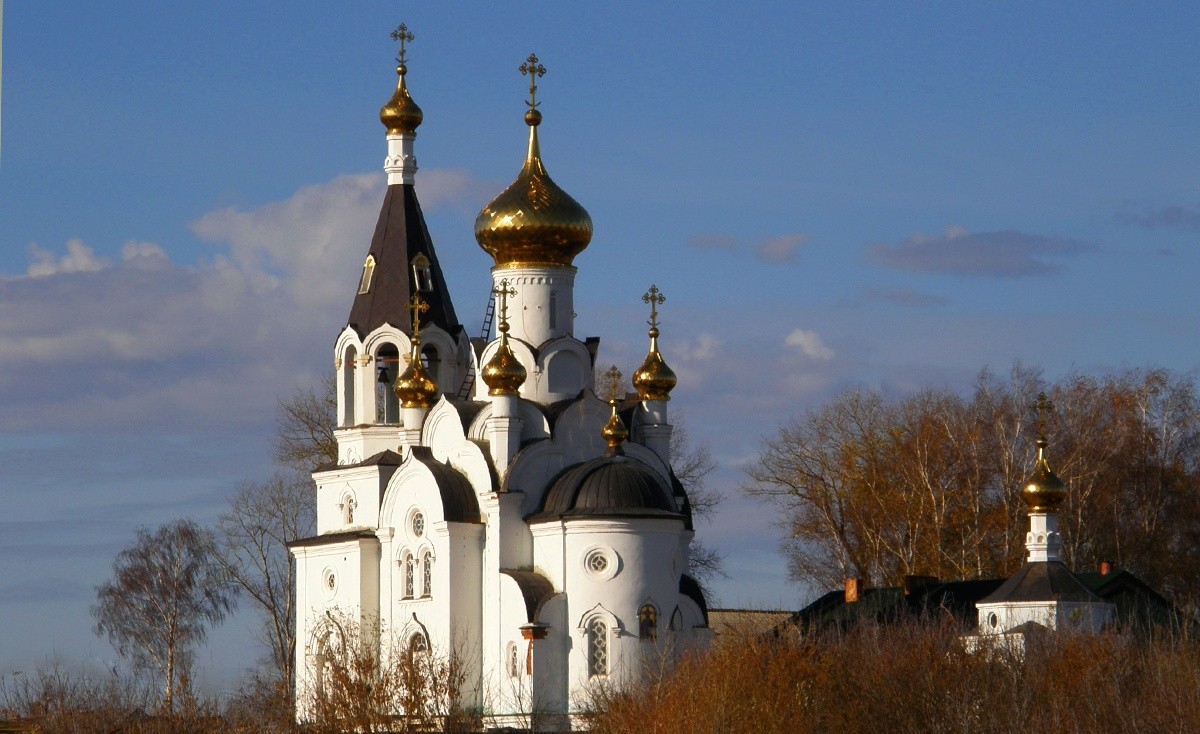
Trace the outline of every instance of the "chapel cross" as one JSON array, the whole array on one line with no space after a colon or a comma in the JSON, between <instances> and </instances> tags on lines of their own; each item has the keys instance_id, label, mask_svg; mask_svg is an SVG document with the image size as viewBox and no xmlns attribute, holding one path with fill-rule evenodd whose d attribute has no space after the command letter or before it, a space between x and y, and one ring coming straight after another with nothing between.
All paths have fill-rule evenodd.
<instances>
[{"instance_id":1,"label":"chapel cross","mask_svg":"<svg viewBox=\"0 0 1200 734\"><path fill-rule=\"evenodd\" d=\"M536 79L546 73L545 67L539 63L537 56L531 53L525 62L519 67L519 71L524 75L528 75L530 79L529 101L526 103L531 109L537 107L536 96Z\"/></svg>"},{"instance_id":2,"label":"chapel cross","mask_svg":"<svg viewBox=\"0 0 1200 734\"><path fill-rule=\"evenodd\" d=\"M396 61L401 65L405 64L406 48L406 43L414 40L415 36L408 29L407 25L402 23L391 33L391 39L399 42L400 46L398 55Z\"/></svg>"},{"instance_id":3,"label":"chapel cross","mask_svg":"<svg viewBox=\"0 0 1200 734\"><path fill-rule=\"evenodd\" d=\"M657 328L658 324L657 313L657 306L665 303L665 296L662 295L655 285L652 284L650 288L642 298L643 302L651 305L651 315L649 325L653 328Z\"/></svg>"},{"instance_id":4,"label":"chapel cross","mask_svg":"<svg viewBox=\"0 0 1200 734\"><path fill-rule=\"evenodd\" d=\"M1047 415L1055 410L1055 406L1048 398L1045 392L1040 392L1036 401L1031 408L1038 413L1038 441L1044 441L1046 435L1045 428Z\"/></svg>"}]
</instances>

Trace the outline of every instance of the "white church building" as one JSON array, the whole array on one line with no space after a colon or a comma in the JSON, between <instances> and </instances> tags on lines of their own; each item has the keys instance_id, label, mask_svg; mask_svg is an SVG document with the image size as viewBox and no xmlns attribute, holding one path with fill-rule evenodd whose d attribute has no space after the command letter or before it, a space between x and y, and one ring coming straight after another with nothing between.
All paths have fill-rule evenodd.
<instances>
[{"instance_id":1,"label":"white church building","mask_svg":"<svg viewBox=\"0 0 1200 734\"><path fill-rule=\"evenodd\" d=\"M336 614L381 632L376 645L459 655L469 675L460 704L500 723L517 723L534 711L565 716L585 708L590 685L635 680L644 667L709 639L705 599L688 568L693 531L687 493L671 469L669 394L677 381L658 351L657 309L664 299L653 286L643 298L650 310L649 354L631 378L637 395L619 393L615 369L596 387L599 339L575 337L574 260L592 241L592 222L586 210L550 179L541 159L536 81L546 71L532 54L520 70L530 77L527 152L517 179L482 210L475 223L475 239L492 260L492 303L481 339L471 339L457 315L415 192L414 140L423 115L405 85L404 42L412 38L400 27L399 82L379 116L387 129L387 192L361 271L346 326L335 340L338 462L315 471L318 535L288 544L296 564L296 700L303 703L337 644ZM487 339L494 319L498 338Z\"/></svg>"}]
</instances>

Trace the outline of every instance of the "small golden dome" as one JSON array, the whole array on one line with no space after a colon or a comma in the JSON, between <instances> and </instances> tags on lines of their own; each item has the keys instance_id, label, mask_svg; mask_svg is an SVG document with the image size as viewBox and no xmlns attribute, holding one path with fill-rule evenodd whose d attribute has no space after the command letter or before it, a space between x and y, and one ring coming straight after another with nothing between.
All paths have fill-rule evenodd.
<instances>
[{"instance_id":1,"label":"small golden dome","mask_svg":"<svg viewBox=\"0 0 1200 734\"><path fill-rule=\"evenodd\" d=\"M1033 473L1021 493L1022 500L1028 505L1030 513L1039 513L1056 512L1068 496L1064 484L1049 467L1045 454L1047 443L1045 439L1039 438L1037 442L1038 450L1038 456Z\"/></svg>"},{"instance_id":2,"label":"small golden dome","mask_svg":"<svg viewBox=\"0 0 1200 734\"><path fill-rule=\"evenodd\" d=\"M590 242L593 230L591 218L587 211L549 177L541 160L537 132L542 116L538 110L530 108L524 118L530 129L528 151L524 166L514 182L481 211L475 222L475 236L481 248L493 257L497 267L535 266L570 267L574 257L585 249Z\"/></svg>"},{"instance_id":3,"label":"small golden dome","mask_svg":"<svg viewBox=\"0 0 1200 734\"><path fill-rule=\"evenodd\" d=\"M527 377L527 371L513 353L508 342L508 323L501 323L500 328L502 333L500 345L495 353L482 370L482 379L489 388L489 396L516 395Z\"/></svg>"},{"instance_id":4,"label":"small golden dome","mask_svg":"<svg viewBox=\"0 0 1200 734\"><path fill-rule=\"evenodd\" d=\"M632 382L643 401L669 401L669 393L675 387L677 380L675 373L669 368L658 349L657 339L659 335L658 327L652 327L649 332L651 341L649 351L642 365L633 375Z\"/></svg>"},{"instance_id":5,"label":"small golden dome","mask_svg":"<svg viewBox=\"0 0 1200 734\"><path fill-rule=\"evenodd\" d=\"M429 377L425 370L421 360L419 347L420 343L418 336L412 339L412 352L407 368L396 380L394 391L400 401L403 408L429 408L438 393L438 388L434 380Z\"/></svg>"},{"instance_id":6,"label":"small golden dome","mask_svg":"<svg viewBox=\"0 0 1200 734\"><path fill-rule=\"evenodd\" d=\"M608 447L606 455L610 456L623 454L622 443L628 438L628 433L621 419L617 414L618 401L614 398L609 401L612 412L609 419L601 431L601 435L604 439Z\"/></svg>"},{"instance_id":7,"label":"small golden dome","mask_svg":"<svg viewBox=\"0 0 1200 734\"><path fill-rule=\"evenodd\" d=\"M406 64L400 63L397 68L399 79L395 92L386 104L381 108L380 119L386 128L388 134L415 134L423 119L423 112L411 97L406 87L405 78L407 69Z\"/></svg>"}]
</instances>

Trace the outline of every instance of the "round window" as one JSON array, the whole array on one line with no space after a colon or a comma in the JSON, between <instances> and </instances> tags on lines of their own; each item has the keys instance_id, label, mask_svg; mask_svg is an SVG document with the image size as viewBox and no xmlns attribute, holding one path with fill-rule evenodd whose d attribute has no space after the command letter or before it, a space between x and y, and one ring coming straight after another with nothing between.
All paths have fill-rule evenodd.
<instances>
[{"instance_id":1,"label":"round window","mask_svg":"<svg viewBox=\"0 0 1200 734\"><path fill-rule=\"evenodd\" d=\"M425 519L423 514L419 511L414 514L412 520L412 532L415 537L422 537L425 531Z\"/></svg>"},{"instance_id":2,"label":"round window","mask_svg":"<svg viewBox=\"0 0 1200 734\"><path fill-rule=\"evenodd\" d=\"M998 617L995 613L991 613L988 618L988 623L990 627L994 628L998 626Z\"/></svg>"},{"instance_id":3,"label":"round window","mask_svg":"<svg viewBox=\"0 0 1200 734\"><path fill-rule=\"evenodd\" d=\"M588 556L587 565L590 570L598 574L603 574L608 568L609 562L605 555L601 552L595 551Z\"/></svg>"},{"instance_id":4,"label":"round window","mask_svg":"<svg viewBox=\"0 0 1200 734\"><path fill-rule=\"evenodd\" d=\"M615 576L618 571L618 557L610 548L600 547L587 550L582 557L582 568L589 575L600 580L606 580Z\"/></svg>"}]
</instances>

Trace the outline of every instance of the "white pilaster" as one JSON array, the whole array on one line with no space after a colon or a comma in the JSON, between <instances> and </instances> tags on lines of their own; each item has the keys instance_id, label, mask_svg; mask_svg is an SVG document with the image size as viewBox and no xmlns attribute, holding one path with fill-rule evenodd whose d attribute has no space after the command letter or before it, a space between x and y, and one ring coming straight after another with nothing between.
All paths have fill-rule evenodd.
<instances>
[{"instance_id":1,"label":"white pilaster","mask_svg":"<svg viewBox=\"0 0 1200 734\"><path fill-rule=\"evenodd\" d=\"M1030 531L1027 535L1026 544L1029 562L1059 561L1062 544L1062 537L1058 531L1057 514L1037 512L1030 514Z\"/></svg>"},{"instance_id":2,"label":"white pilaster","mask_svg":"<svg viewBox=\"0 0 1200 734\"><path fill-rule=\"evenodd\" d=\"M510 462L520 446L523 421L519 416L519 398L514 395L492 396L493 414L487 421L487 431L491 455L500 481L504 480Z\"/></svg>"}]
</instances>

